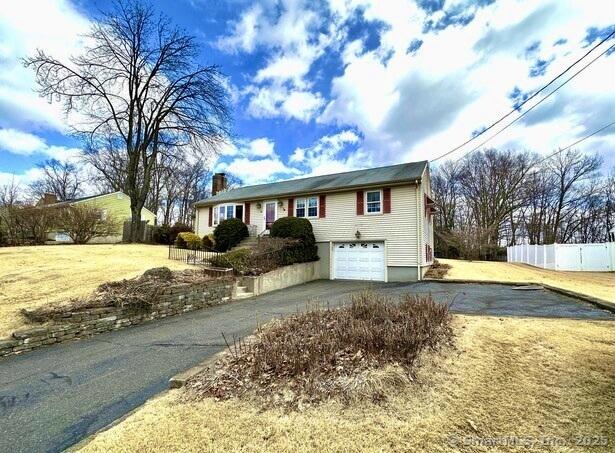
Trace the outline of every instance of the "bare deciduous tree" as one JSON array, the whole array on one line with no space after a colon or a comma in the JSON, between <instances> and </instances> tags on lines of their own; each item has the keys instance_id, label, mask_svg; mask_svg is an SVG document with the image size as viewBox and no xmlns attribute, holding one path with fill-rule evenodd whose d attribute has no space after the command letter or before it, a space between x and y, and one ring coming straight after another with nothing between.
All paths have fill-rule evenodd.
<instances>
[{"instance_id":1,"label":"bare deciduous tree","mask_svg":"<svg viewBox=\"0 0 615 453\"><path fill-rule=\"evenodd\" d=\"M486 150L469 156L457 162L446 162L434 172L432 185L438 211L435 221L436 252L441 256L494 259L504 246L526 241L532 244L583 242L596 242L607 240L608 231L615 225L615 182L613 177L600 179L598 172L602 162L600 158L575 151L562 152L543 162L531 154Z\"/></svg>"},{"instance_id":2,"label":"bare deciduous tree","mask_svg":"<svg viewBox=\"0 0 615 453\"><path fill-rule=\"evenodd\" d=\"M161 153L174 154L190 151L201 155L214 151L228 136L229 115L226 90L217 66L202 66L197 63L198 47L195 39L172 25L166 17L154 15L151 5L135 0L116 1L114 12L106 15L94 25L85 38L87 46L83 53L63 63L39 49L36 55L25 60L25 65L34 68L41 95L62 100L67 113L76 111L81 119L72 121L73 128L87 143L88 159L112 184L125 192L131 199L131 239L138 240L140 214L150 191L154 169Z\"/></svg>"},{"instance_id":3,"label":"bare deciduous tree","mask_svg":"<svg viewBox=\"0 0 615 453\"><path fill-rule=\"evenodd\" d=\"M76 164L65 162L61 162L55 159L49 159L37 166L43 171L43 176L30 184L30 190L35 198L42 197L44 193L54 193L59 201L65 201L74 199L81 194L81 187L83 183L81 173L79 168Z\"/></svg>"},{"instance_id":4,"label":"bare deciduous tree","mask_svg":"<svg viewBox=\"0 0 615 453\"><path fill-rule=\"evenodd\" d=\"M119 234L121 230L121 224L116 218L111 215L107 215L99 208L85 204L75 204L75 205L63 207L58 210L56 225L60 229L66 232L75 244L84 244L96 237L114 236Z\"/></svg>"}]
</instances>

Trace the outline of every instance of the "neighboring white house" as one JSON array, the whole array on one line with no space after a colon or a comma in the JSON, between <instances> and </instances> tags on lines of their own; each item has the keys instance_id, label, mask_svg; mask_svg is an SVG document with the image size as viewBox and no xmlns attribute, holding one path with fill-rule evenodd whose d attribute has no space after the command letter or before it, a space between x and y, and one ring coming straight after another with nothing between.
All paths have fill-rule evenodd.
<instances>
[{"instance_id":1,"label":"neighboring white house","mask_svg":"<svg viewBox=\"0 0 615 453\"><path fill-rule=\"evenodd\" d=\"M333 279L350 279L384 281L412 281L421 279L433 260L433 213L428 162L424 161L370 169L243 187L226 191L226 178L222 172L213 176L212 197L196 202L195 231L200 235L210 234L221 220L233 217L239 218L247 224L251 235L265 234L275 220L288 215L307 218L312 223L320 257L320 275Z\"/></svg>"}]
</instances>

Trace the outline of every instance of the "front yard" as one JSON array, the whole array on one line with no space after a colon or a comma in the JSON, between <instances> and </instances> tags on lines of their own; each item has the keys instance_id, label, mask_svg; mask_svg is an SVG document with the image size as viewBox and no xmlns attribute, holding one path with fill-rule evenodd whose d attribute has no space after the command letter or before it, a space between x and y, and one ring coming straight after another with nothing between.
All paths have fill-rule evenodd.
<instances>
[{"instance_id":1,"label":"front yard","mask_svg":"<svg viewBox=\"0 0 615 453\"><path fill-rule=\"evenodd\" d=\"M581 442L593 441L599 445L590 451L609 451L615 438L615 363L612 359L615 352L615 332L612 322L455 316L453 322L457 347L443 354L426 356L414 382L404 387L390 388L387 404L359 403L348 406L333 402L301 410L263 409L250 401L239 399L216 401L212 398L189 402L182 400L183 390L173 390L149 402L121 423L100 434L82 449L86 452L129 451L315 451L457 451L510 451L512 447L464 446L465 442L476 443L481 439L514 436L536 442L554 442L555 447L537 445L540 451L579 451ZM604 447L605 438L609 438L610 446Z\"/></svg>"},{"instance_id":2,"label":"front yard","mask_svg":"<svg viewBox=\"0 0 615 453\"><path fill-rule=\"evenodd\" d=\"M451 267L443 279L454 279L484 281L515 282L540 283L545 284L594 297L607 301L615 303L615 272L571 272L547 270L523 264L517 263L439 259L438 261Z\"/></svg>"},{"instance_id":3,"label":"front yard","mask_svg":"<svg viewBox=\"0 0 615 453\"><path fill-rule=\"evenodd\" d=\"M0 339L9 336L11 332L23 326L24 321L19 312L24 308L32 309L43 305L61 302L73 297L86 295L105 282L134 277L153 267L166 266L175 271L191 267L181 262L169 260L167 247L141 244L115 244L113 245L67 245L0 248Z\"/></svg>"}]
</instances>

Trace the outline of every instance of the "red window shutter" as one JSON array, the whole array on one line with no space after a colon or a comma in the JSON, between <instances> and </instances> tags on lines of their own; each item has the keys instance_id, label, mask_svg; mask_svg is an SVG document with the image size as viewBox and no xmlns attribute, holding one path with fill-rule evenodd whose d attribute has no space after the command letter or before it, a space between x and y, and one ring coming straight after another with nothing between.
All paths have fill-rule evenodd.
<instances>
[{"instance_id":1,"label":"red window shutter","mask_svg":"<svg viewBox=\"0 0 615 453\"><path fill-rule=\"evenodd\" d=\"M244 223L247 225L251 224L250 223L250 202L245 202L244 205Z\"/></svg>"},{"instance_id":2,"label":"red window shutter","mask_svg":"<svg viewBox=\"0 0 615 453\"><path fill-rule=\"evenodd\" d=\"M364 196L363 191L357 191L356 194L356 214L359 215L363 215L364 213Z\"/></svg>"},{"instance_id":3,"label":"red window shutter","mask_svg":"<svg viewBox=\"0 0 615 453\"><path fill-rule=\"evenodd\" d=\"M294 200L293 198L289 198L288 201L288 215L289 217L293 217L294 215Z\"/></svg>"},{"instance_id":4,"label":"red window shutter","mask_svg":"<svg viewBox=\"0 0 615 453\"><path fill-rule=\"evenodd\" d=\"M210 207L209 208L209 216L208 223L210 227L212 226L213 222L213 211L214 207L212 206Z\"/></svg>"},{"instance_id":5,"label":"red window shutter","mask_svg":"<svg viewBox=\"0 0 615 453\"><path fill-rule=\"evenodd\" d=\"M319 217L321 218L325 218L326 216L326 195L320 195L319 200Z\"/></svg>"},{"instance_id":6,"label":"red window shutter","mask_svg":"<svg viewBox=\"0 0 615 453\"><path fill-rule=\"evenodd\" d=\"M387 214L391 212L391 189L389 188L384 188L383 191L383 213Z\"/></svg>"}]
</instances>

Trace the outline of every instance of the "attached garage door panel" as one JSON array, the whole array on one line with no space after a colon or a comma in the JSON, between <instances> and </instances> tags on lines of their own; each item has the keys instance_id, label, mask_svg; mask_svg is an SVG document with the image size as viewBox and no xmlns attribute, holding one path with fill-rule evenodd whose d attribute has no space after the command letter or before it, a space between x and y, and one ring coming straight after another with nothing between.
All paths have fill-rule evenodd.
<instances>
[{"instance_id":1,"label":"attached garage door panel","mask_svg":"<svg viewBox=\"0 0 615 453\"><path fill-rule=\"evenodd\" d=\"M365 280L380 281L385 281L385 265L384 242L352 242L350 243L335 243L333 249L333 255L334 267L333 278L338 279Z\"/></svg>"}]
</instances>

